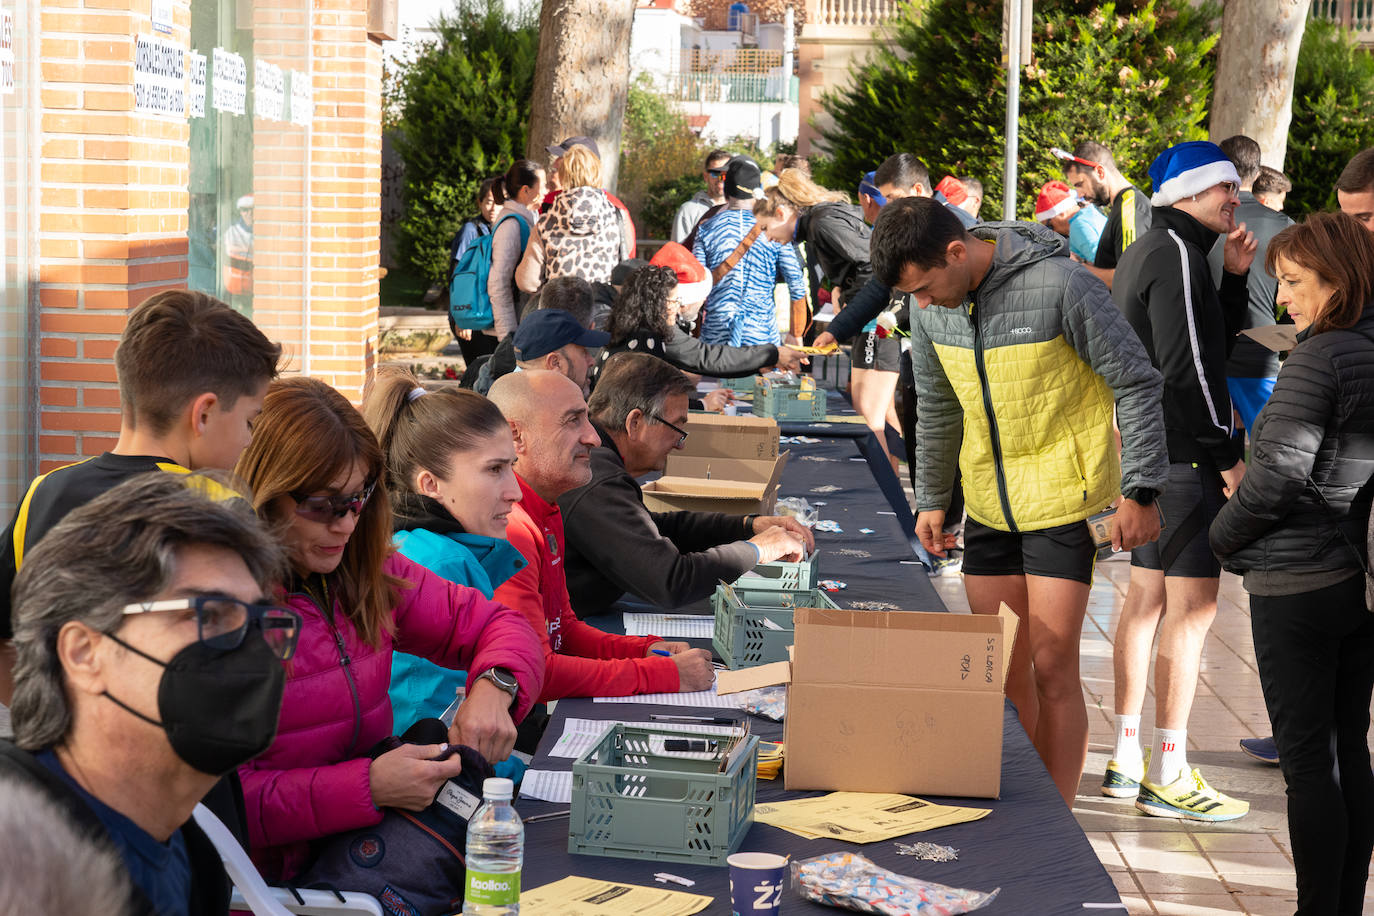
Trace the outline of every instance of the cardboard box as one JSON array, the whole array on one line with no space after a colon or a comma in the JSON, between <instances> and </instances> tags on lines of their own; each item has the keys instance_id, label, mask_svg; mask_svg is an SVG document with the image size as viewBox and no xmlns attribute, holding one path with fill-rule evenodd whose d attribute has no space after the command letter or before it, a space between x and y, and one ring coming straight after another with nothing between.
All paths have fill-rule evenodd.
<instances>
[{"instance_id":1,"label":"cardboard box","mask_svg":"<svg viewBox=\"0 0 1374 916\"><path fill-rule=\"evenodd\" d=\"M994 798L999 796L1005 679L1017 627L1016 615L1004 605L999 616L944 613L854 611L799 608L793 613L796 630L792 661L718 674L718 691L725 693L790 682L785 730L785 785L788 790L831 790Z\"/></svg>"},{"instance_id":2,"label":"cardboard box","mask_svg":"<svg viewBox=\"0 0 1374 916\"><path fill-rule=\"evenodd\" d=\"M688 437L683 449L672 454L669 459L686 457L727 458L770 461L779 457L779 429L776 420L749 416L726 416L710 413L692 413L685 426Z\"/></svg>"},{"instance_id":3,"label":"cardboard box","mask_svg":"<svg viewBox=\"0 0 1374 916\"><path fill-rule=\"evenodd\" d=\"M744 461L726 458L696 459L711 464L711 477L683 475L675 472L671 459L665 476L644 485L642 489L645 506L652 512L666 512L683 510L720 512L739 515L753 514L770 515L774 513L778 486L790 453L785 452L771 461ZM704 473L704 465L696 468Z\"/></svg>"}]
</instances>

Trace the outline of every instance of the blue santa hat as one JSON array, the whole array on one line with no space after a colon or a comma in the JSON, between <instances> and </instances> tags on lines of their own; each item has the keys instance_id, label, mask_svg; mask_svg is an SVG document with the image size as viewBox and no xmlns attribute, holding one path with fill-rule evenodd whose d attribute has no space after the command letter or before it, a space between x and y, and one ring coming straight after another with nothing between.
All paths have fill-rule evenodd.
<instances>
[{"instance_id":1,"label":"blue santa hat","mask_svg":"<svg viewBox=\"0 0 1374 916\"><path fill-rule=\"evenodd\" d=\"M1239 185L1240 180L1235 166L1216 144L1206 141L1188 141L1168 148L1151 163L1148 170L1155 191L1151 199L1153 206L1170 206L1183 199L1200 193L1222 182L1231 181Z\"/></svg>"}]
</instances>

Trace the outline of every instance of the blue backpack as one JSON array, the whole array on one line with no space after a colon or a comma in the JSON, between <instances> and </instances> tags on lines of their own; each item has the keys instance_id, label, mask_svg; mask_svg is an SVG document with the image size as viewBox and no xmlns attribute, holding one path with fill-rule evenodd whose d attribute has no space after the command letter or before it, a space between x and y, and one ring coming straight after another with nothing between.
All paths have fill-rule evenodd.
<instances>
[{"instance_id":1,"label":"blue backpack","mask_svg":"<svg viewBox=\"0 0 1374 916\"><path fill-rule=\"evenodd\" d=\"M492 245L498 229L508 219L515 219L519 227L521 252L525 248L531 231L525 220L513 213L508 213L499 220L490 233L475 240L467 249L454 268L451 276L449 310L450 317L457 329L484 330L494 327L494 318L488 291L488 279L492 261Z\"/></svg>"}]
</instances>

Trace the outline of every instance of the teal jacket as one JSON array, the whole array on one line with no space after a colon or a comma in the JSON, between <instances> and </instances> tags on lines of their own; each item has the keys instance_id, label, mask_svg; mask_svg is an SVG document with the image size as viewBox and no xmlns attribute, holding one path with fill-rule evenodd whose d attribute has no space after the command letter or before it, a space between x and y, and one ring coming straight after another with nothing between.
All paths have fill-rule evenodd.
<instances>
[{"instance_id":1,"label":"teal jacket","mask_svg":"<svg viewBox=\"0 0 1374 916\"><path fill-rule=\"evenodd\" d=\"M394 540L401 554L444 579L477 589L490 599L496 588L527 564L520 552L506 541L467 533L435 503L423 499L444 514L431 520L397 515L397 525L426 520L427 525L396 531ZM395 732L399 735L420 718L440 716L453 701L458 688L465 683L466 673L443 668L425 659L397 651L393 655L391 683L389 688Z\"/></svg>"}]
</instances>

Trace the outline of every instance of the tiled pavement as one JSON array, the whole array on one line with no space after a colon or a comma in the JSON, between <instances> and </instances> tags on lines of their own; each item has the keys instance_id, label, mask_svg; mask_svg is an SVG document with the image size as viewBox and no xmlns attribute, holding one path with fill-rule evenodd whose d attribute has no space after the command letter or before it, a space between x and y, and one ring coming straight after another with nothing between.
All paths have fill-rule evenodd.
<instances>
[{"instance_id":1,"label":"tiled pavement","mask_svg":"<svg viewBox=\"0 0 1374 916\"><path fill-rule=\"evenodd\" d=\"M1293 865L1288 841L1283 784L1278 769L1251 761L1237 749L1239 738L1269 733L1256 669L1249 627L1248 600L1238 577L1223 573L1218 616L1205 644L1201 680L1189 727L1189 759L1218 789L1251 802L1251 815L1225 825L1186 824L1140 815L1128 800L1104 799L1097 790L1114 738L1113 708L1112 639L1128 583L1129 563L1123 558L1097 565L1082 641L1082 675L1090 722L1089 760L1074 811L1132 914L1183 916L1242 913L1291 916L1296 907ZM951 610L968 610L960 578L933 580ZM1141 732L1148 738L1152 731L1153 696L1145 704Z\"/></svg>"}]
</instances>

